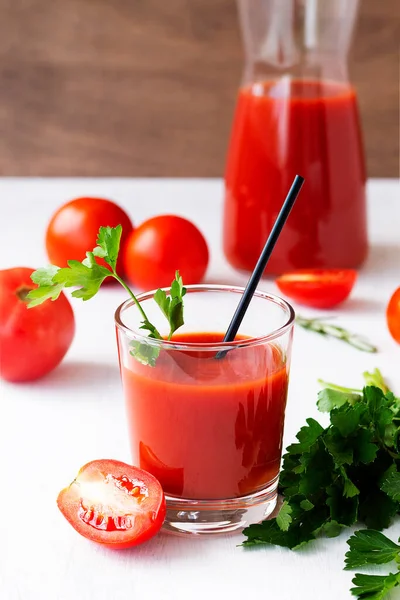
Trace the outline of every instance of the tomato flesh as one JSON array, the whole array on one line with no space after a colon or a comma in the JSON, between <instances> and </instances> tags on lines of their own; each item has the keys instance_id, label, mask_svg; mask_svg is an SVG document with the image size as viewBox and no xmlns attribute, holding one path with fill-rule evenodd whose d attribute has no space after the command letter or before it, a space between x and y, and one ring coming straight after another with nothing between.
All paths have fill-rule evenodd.
<instances>
[{"instance_id":1,"label":"tomato flesh","mask_svg":"<svg viewBox=\"0 0 400 600\"><path fill-rule=\"evenodd\" d=\"M311 269L309 270L301 270L288 273L282 275L276 279L276 283L279 289L283 294L301 304L316 308L331 308L343 302L349 295L355 283L357 276L357 271L350 269Z\"/></svg>"},{"instance_id":2,"label":"tomato flesh","mask_svg":"<svg viewBox=\"0 0 400 600\"><path fill-rule=\"evenodd\" d=\"M166 509L162 487L155 477L145 471L115 460L97 460L84 465L70 486L61 491L57 500L58 507L68 521L82 536L111 548L120 549L137 545L149 539L159 531L164 521Z\"/></svg>"},{"instance_id":3,"label":"tomato flesh","mask_svg":"<svg viewBox=\"0 0 400 600\"><path fill-rule=\"evenodd\" d=\"M395 291L391 297L387 306L386 315L387 323L389 331L391 335L396 342L400 344L400 287L395 290Z\"/></svg>"}]
</instances>

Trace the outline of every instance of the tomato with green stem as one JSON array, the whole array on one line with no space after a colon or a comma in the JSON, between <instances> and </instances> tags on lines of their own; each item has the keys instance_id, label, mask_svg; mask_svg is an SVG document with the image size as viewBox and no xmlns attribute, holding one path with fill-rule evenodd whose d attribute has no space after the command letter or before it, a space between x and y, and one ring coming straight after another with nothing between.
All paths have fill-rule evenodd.
<instances>
[{"instance_id":1,"label":"tomato with green stem","mask_svg":"<svg viewBox=\"0 0 400 600\"><path fill-rule=\"evenodd\" d=\"M350 269L304 269L297 271L286 273L277 278L275 282L282 293L300 304L316 308L331 308L343 302L351 293L357 277L357 271Z\"/></svg>"},{"instance_id":2,"label":"tomato with green stem","mask_svg":"<svg viewBox=\"0 0 400 600\"><path fill-rule=\"evenodd\" d=\"M57 501L60 511L75 530L87 539L113 549L122 549L134 546L146 541L155 535L160 529L165 518L166 510L165 498L161 485L155 477L143 470L116 460L105 459L90 462L83 466L72 483L60 492Z\"/></svg>"},{"instance_id":3,"label":"tomato with green stem","mask_svg":"<svg viewBox=\"0 0 400 600\"><path fill-rule=\"evenodd\" d=\"M72 308L65 294L61 292L57 300L42 305L35 311L28 310L28 293L38 286L31 281L32 268L22 267L0 270L0 376L7 381L14 382L32 381L45 375L55 368L61 361L71 345L75 330L75 322Z\"/></svg>"},{"instance_id":4,"label":"tomato with green stem","mask_svg":"<svg viewBox=\"0 0 400 600\"><path fill-rule=\"evenodd\" d=\"M386 318L389 331L391 335L396 342L400 344L400 287L395 290L395 291L392 295L387 306L386 313Z\"/></svg>"}]
</instances>

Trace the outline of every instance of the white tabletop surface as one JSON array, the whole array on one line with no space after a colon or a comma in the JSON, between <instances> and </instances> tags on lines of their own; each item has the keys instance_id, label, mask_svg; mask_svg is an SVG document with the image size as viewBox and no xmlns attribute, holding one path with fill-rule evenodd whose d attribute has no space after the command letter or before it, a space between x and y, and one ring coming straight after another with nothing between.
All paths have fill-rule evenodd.
<instances>
[{"instance_id":1,"label":"white tabletop surface","mask_svg":"<svg viewBox=\"0 0 400 600\"><path fill-rule=\"evenodd\" d=\"M55 501L59 490L73 479L79 467L90 460L107 457L129 462L130 458L118 366L113 319L114 308L124 299L124 290L106 288L89 303L73 300L78 330L71 348L62 364L47 377L32 384L16 385L1 383L0 452L0 596L2 600L124 600L131 599L195 600L214 599L344 600L351 597L348 591L354 573L342 571L348 530L335 539L320 539L301 552L262 546L250 551L237 546L244 539L241 534L204 539L185 539L161 533L144 545L125 551L110 551L79 537L60 514ZM379 366L393 389L400 393L400 348L388 335L383 311L390 295L400 283L400 185L395 180L373 180L368 187L371 251L350 300L336 311L338 323L365 334L379 347L379 354L371 355L300 329L296 330L285 432L285 446L290 442L309 415L326 422L316 409L317 377L354 387L362 384L361 372ZM113 198L127 210L136 224L155 214L174 213L190 218L203 230L212 252L206 281L243 284L247 280L228 266L221 252L222 185L220 180L47 179L11 179L0 179L0 268L19 266L39 267L47 263L43 242L45 229L52 212L64 202L81 194ZM388 531L393 540L400 536L400 519ZM264 280L260 288L276 292L273 280ZM400 598L400 593L395 591L388 599Z\"/></svg>"}]
</instances>

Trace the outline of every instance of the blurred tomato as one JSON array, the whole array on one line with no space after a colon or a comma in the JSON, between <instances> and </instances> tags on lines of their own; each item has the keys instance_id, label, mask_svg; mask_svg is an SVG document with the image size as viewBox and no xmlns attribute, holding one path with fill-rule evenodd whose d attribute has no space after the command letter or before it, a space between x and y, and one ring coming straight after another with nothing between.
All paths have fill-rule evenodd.
<instances>
[{"instance_id":1,"label":"blurred tomato","mask_svg":"<svg viewBox=\"0 0 400 600\"><path fill-rule=\"evenodd\" d=\"M209 254L207 244L202 234L194 224L182 217L170 215L165 215L152 218L146 221L130 234L123 252L125 273L132 283L143 290L149 290L160 287L168 287L175 276L175 271L178 269L185 285L201 282L207 269Z\"/></svg>"},{"instance_id":2,"label":"blurred tomato","mask_svg":"<svg viewBox=\"0 0 400 600\"><path fill-rule=\"evenodd\" d=\"M75 323L73 311L67 297L62 293L56 301L48 301L41 305L31 309L27 308L26 297L30 290L37 287L29 278L34 269L23 267L0 270L0 376L6 380L14 382L30 381L42 377L58 365L68 350L74 337Z\"/></svg>"},{"instance_id":3,"label":"blurred tomato","mask_svg":"<svg viewBox=\"0 0 400 600\"><path fill-rule=\"evenodd\" d=\"M97 236L100 226L107 226L114 227L122 224L121 249L133 227L128 215L115 203L105 199L82 197L71 201L60 207L51 219L46 232L46 247L49 259L51 263L60 267L67 267L67 260L77 260L81 261L85 258L86 252L92 250L96 245ZM96 259L99 263L105 265L103 259Z\"/></svg>"},{"instance_id":4,"label":"blurred tomato","mask_svg":"<svg viewBox=\"0 0 400 600\"><path fill-rule=\"evenodd\" d=\"M396 289L396 290L391 297L388 304L386 312L387 323L389 331L394 340L400 344L400 287Z\"/></svg>"}]
</instances>

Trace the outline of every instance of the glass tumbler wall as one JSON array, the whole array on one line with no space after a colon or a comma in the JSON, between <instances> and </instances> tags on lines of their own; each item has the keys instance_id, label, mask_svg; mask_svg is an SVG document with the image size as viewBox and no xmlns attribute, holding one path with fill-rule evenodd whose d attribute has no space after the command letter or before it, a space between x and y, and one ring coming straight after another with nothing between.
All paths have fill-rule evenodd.
<instances>
[{"instance_id":1,"label":"glass tumbler wall","mask_svg":"<svg viewBox=\"0 0 400 600\"><path fill-rule=\"evenodd\" d=\"M268 264L267 272L280 273L297 268L347 268L359 266L366 257L367 247L364 154L359 122L356 93L348 79L347 56L357 12L358 0L238 0L246 60L243 83L239 91L228 151L225 176L224 251L230 263L238 269L248 271L253 269L285 196L296 172L306 178L301 200L296 204Z\"/></svg>"},{"instance_id":2,"label":"glass tumbler wall","mask_svg":"<svg viewBox=\"0 0 400 600\"><path fill-rule=\"evenodd\" d=\"M153 474L162 484L167 500L166 529L182 533L213 533L233 530L263 519L274 509L276 501L289 373L294 312L287 303L277 297L256 291L235 342L222 344L224 332L244 290L240 288L221 286L188 286L185 298L185 325L169 341L151 340L140 333L140 313L131 300L126 302L117 310L116 319L119 353L133 463ZM163 318L153 298L153 292L139 296L139 301L152 322L159 326L162 334ZM155 366L141 364L132 354L132 348L139 343L147 344L156 353Z\"/></svg>"}]
</instances>

